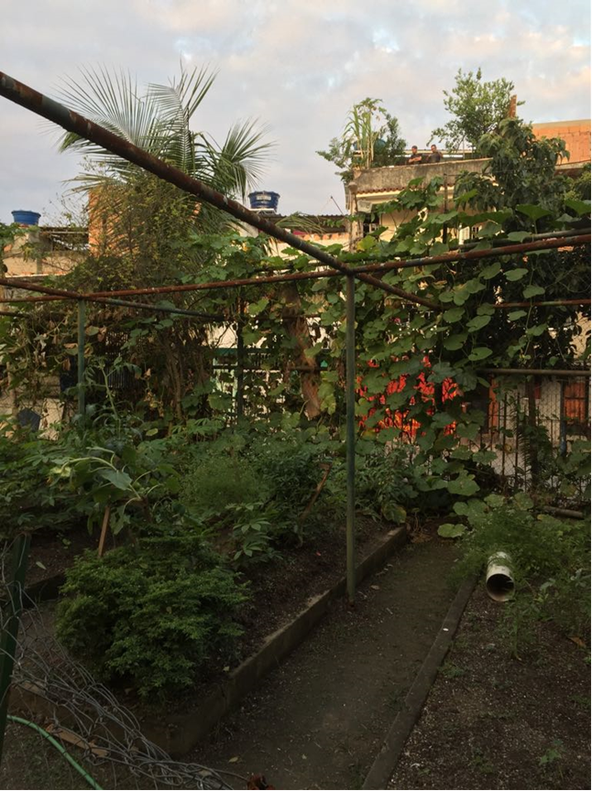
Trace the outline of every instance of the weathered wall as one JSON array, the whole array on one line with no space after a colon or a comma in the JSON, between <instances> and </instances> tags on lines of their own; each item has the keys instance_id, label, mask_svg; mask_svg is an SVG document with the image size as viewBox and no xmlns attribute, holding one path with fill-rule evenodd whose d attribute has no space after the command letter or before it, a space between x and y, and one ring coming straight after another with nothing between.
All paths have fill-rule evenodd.
<instances>
[{"instance_id":1,"label":"weathered wall","mask_svg":"<svg viewBox=\"0 0 592 791\"><path fill-rule=\"evenodd\" d=\"M570 154L570 163L581 162L590 162L591 158L591 121L588 119L564 121L541 123L533 124L533 131L537 138L547 138L560 137L565 141L566 147Z\"/></svg>"}]
</instances>

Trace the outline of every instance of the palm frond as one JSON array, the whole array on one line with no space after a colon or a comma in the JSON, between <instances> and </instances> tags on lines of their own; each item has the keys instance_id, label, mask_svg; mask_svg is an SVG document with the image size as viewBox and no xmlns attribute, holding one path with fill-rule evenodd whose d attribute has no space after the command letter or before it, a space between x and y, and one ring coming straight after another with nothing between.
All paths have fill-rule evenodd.
<instances>
[{"instance_id":1,"label":"palm frond","mask_svg":"<svg viewBox=\"0 0 592 791\"><path fill-rule=\"evenodd\" d=\"M255 186L258 179L262 176L269 152L276 144L271 141L264 141L267 131L266 127L257 129L255 120L234 124L230 130L221 148L217 152L213 144L209 144L209 150L211 162L211 176L213 185L225 192L239 195L244 198L248 191Z\"/></svg>"},{"instance_id":2,"label":"palm frond","mask_svg":"<svg viewBox=\"0 0 592 791\"><path fill-rule=\"evenodd\" d=\"M187 173L195 172L195 135L190 128L190 120L210 89L216 77L216 73L210 73L205 67L200 70L196 68L191 72L182 71L179 80L170 85L150 84L148 94L154 101L158 109L163 131L163 144L161 148L161 156Z\"/></svg>"},{"instance_id":3,"label":"palm frond","mask_svg":"<svg viewBox=\"0 0 592 791\"><path fill-rule=\"evenodd\" d=\"M64 79L64 86L59 93L69 107L115 134L140 147L150 150L159 130L159 116L153 99L148 96L140 96L137 84L127 72L111 72L102 66L97 69L81 69L81 77L79 81L69 78ZM60 150L71 148L88 151L94 156L101 156L102 149L85 140L67 132L60 140Z\"/></svg>"}]
</instances>

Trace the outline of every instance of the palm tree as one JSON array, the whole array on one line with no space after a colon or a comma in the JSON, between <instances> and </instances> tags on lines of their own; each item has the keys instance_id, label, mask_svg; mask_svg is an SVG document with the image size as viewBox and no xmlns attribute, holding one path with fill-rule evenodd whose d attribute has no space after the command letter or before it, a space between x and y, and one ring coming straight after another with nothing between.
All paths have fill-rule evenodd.
<instances>
[{"instance_id":1,"label":"palm tree","mask_svg":"<svg viewBox=\"0 0 592 791\"><path fill-rule=\"evenodd\" d=\"M204 68L184 71L170 85L150 84L144 92L140 90L135 79L125 72L111 72L105 68L82 69L80 80L66 79L61 94L68 106L117 135L226 194L243 199L261 175L272 144L264 140L266 128L257 128L255 121L237 122L230 128L221 147L206 131L194 131L191 127L192 120L212 87L216 75ZM75 179L83 189L127 184L140 172L138 167L73 133L65 132L60 141L60 151L79 151L87 156L88 170ZM207 208L199 214L202 225L216 217L218 226L222 219L219 211Z\"/></svg>"},{"instance_id":2,"label":"palm tree","mask_svg":"<svg viewBox=\"0 0 592 791\"><path fill-rule=\"evenodd\" d=\"M92 255L72 274L86 290L152 286L198 277L206 260L217 254L194 243L195 234L216 234L235 223L228 215L208 205L203 205L193 196L73 133L62 134L59 149L85 154L84 172L78 177L76 189L89 191L89 238ZM67 79L61 92L64 103L104 128L227 195L242 199L259 177L270 146L264 139L265 131L251 121L233 124L220 146L207 132L191 128L216 76L205 68L182 72L170 85L153 84L142 90L129 74L101 68L83 70L79 79ZM210 376L209 332L207 326L199 322L178 321L154 333L147 342L135 342L126 352L126 358L150 373L149 389L159 402L181 419L183 398ZM108 327L116 347L129 332L129 314L120 315L113 311L96 319ZM177 294L170 299L181 308L198 298ZM227 321L233 321L229 308Z\"/></svg>"}]
</instances>

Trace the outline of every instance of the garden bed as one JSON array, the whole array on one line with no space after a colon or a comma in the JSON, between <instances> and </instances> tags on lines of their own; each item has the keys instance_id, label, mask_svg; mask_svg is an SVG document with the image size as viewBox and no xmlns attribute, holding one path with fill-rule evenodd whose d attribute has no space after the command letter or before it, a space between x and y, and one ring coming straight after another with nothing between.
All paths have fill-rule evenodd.
<instances>
[{"instance_id":1,"label":"garden bed","mask_svg":"<svg viewBox=\"0 0 592 791\"><path fill-rule=\"evenodd\" d=\"M249 575L252 598L243 608L239 619L244 630L236 663L224 667L211 663L208 675L202 675L195 687L166 706L175 716L163 718L161 708L142 704L126 690L118 688L117 693L122 702L134 709L143 721L146 734L169 751L178 754L188 750L214 724L246 694L271 667L275 666L298 644L323 616L331 601L345 592L344 569L344 537L342 530L325 533L309 546L298 548L282 557L277 563L260 566ZM388 525L375 523L370 520L360 520L361 539L358 545L358 579L376 571L391 553L406 541L406 529L387 530ZM44 622L49 632L53 630L53 604L44 606ZM26 705L35 707L35 702L26 694ZM48 586L48 580L37 580L36 586ZM45 542L41 542L42 551L48 551ZM36 546L31 557L36 558ZM74 552L68 562L74 562Z\"/></svg>"},{"instance_id":2,"label":"garden bed","mask_svg":"<svg viewBox=\"0 0 592 791\"><path fill-rule=\"evenodd\" d=\"M479 584L468 605L452 648L430 693L420 718L408 741L388 786L394 789L509 789L582 789L590 787L590 733L589 656L577 634L567 638L550 622L537 624L535 645L512 658L500 627L503 606L490 601Z\"/></svg>"}]
</instances>

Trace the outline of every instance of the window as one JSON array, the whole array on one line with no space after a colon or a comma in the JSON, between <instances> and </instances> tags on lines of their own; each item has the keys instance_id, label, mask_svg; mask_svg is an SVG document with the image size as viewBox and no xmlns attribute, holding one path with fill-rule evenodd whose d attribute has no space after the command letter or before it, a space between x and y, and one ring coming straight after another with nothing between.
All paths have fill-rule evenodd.
<instances>
[{"instance_id":1,"label":"window","mask_svg":"<svg viewBox=\"0 0 592 791\"><path fill-rule=\"evenodd\" d=\"M577 380L563 383L563 410L562 419L566 421L568 433L575 434L589 434L590 429L589 410L589 389L587 380Z\"/></svg>"}]
</instances>

